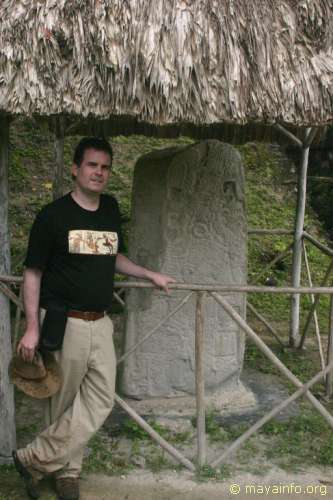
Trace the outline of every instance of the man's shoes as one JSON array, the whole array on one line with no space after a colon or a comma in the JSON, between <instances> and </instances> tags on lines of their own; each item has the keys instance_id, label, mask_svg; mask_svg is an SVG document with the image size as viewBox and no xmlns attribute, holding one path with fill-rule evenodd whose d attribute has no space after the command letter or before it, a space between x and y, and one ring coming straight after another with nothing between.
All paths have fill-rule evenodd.
<instances>
[{"instance_id":1,"label":"man's shoes","mask_svg":"<svg viewBox=\"0 0 333 500\"><path fill-rule=\"evenodd\" d=\"M29 468L25 467L19 459L16 451L13 451L12 454L14 465L17 471L22 478L25 484L25 488L29 498L34 499L38 499L40 495L37 488L38 480L35 478L33 476L29 470Z\"/></svg>"},{"instance_id":2,"label":"man's shoes","mask_svg":"<svg viewBox=\"0 0 333 500\"><path fill-rule=\"evenodd\" d=\"M76 477L59 477L55 479L55 487L59 500L79 500L79 479Z\"/></svg>"}]
</instances>

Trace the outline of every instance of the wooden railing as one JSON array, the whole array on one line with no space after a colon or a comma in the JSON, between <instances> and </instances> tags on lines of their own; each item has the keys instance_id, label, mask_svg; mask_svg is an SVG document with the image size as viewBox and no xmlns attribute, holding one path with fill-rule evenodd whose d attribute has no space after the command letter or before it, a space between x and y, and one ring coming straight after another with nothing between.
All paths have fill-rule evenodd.
<instances>
[{"instance_id":1,"label":"wooden railing","mask_svg":"<svg viewBox=\"0 0 333 500\"><path fill-rule=\"evenodd\" d=\"M168 319L179 311L193 295L196 295L195 348L196 413L197 427L197 457L195 463L185 456L161 436L125 401L117 393L114 400L166 451L189 470L193 471L207 463L205 421L205 394L204 367L204 326L205 322L204 313L204 303L207 296L213 297L216 301L255 345L296 388L294 393L276 406L262 417L237 439L219 456L210 462L210 466L215 467L222 463L228 456L242 446L248 438L258 431L264 424L297 399L304 395L333 429L333 417L319 400L309 391L313 385L326 377L331 391L332 387L333 353L333 343L329 342L327 361L319 372L310 380L304 384L294 375L230 304L223 294L229 293L310 294L317 298L320 294L328 294L333 298L333 287L273 287L242 285L192 284L176 283L170 285L170 289L184 290L188 292L168 314L127 352L118 359L118 364L122 362L161 327ZM11 284L22 289L22 278L10 276L0 276L0 290L11 300L16 304L17 308L14 331L14 342L16 342L19 329L20 313L22 309L21 292L17 295L7 285ZM129 288L153 288L152 284L145 282L115 282L117 300L123 304L123 300L119 295L119 290L125 290ZM329 338L332 339L333 323L331 311L330 332Z\"/></svg>"}]
</instances>

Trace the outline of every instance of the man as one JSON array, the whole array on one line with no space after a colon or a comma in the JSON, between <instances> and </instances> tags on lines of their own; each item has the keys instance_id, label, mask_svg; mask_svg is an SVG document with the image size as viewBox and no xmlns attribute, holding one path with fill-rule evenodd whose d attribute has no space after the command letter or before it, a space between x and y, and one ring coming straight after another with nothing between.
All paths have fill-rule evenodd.
<instances>
[{"instance_id":1,"label":"man","mask_svg":"<svg viewBox=\"0 0 333 500\"><path fill-rule=\"evenodd\" d=\"M113 407L116 362L112 337L112 322L105 313L112 300L114 271L150 281L156 286L168 292L168 284L175 282L173 278L147 269L135 264L122 254L123 246L118 205L113 197L102 194L109 178L112 161L112 149L106 140L95 138L83 138L76 148L72 168L74 183L73 191L43 208L36 218L31 231L24 273L24 303L26 318L26 330L17 347L17 353L26 361L32 361L38 346L54 342L56 347L54 354L62 369L63 381L61 390L54 396L48 399L45 411L47 426L28 446L13 453L15 466L25 481L28 494L33 498L38 498L37 482L45 474L55 473L57 497L63 500L74 500L79 498L78 482L85 444L103 423ZM40 335L40 315L44 321ZM54 338L54 325L58 328Z\"/></svg>"}]
</instances>

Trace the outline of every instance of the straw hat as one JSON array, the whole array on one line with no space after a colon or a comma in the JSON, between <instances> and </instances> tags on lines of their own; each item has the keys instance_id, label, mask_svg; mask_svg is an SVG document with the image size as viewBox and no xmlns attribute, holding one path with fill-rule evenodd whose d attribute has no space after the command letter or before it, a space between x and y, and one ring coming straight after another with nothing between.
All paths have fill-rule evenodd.
<instances>
[{"instance_id":1,"label":"straw hat","mask_svg":"<svg viewBox=\"0 0 333 500\"><path fill-rule=\"evenodd\" d=\"M54 395L60 388L62 380L61 370L59 365L51 353L47 351L37 351L32 362L26 362L19 356L15 354L9 365L9 376L12 383L13 383L26 394L34 398L40 399L47 398Z\"/></svg>"}]
</instances>

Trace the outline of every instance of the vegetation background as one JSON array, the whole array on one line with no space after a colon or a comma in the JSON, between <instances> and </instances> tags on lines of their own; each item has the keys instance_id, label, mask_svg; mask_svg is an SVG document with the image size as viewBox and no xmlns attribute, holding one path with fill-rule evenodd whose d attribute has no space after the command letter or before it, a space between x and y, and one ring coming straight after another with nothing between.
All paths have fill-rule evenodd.
<instances>
[{"instance_id":1,"label":"vegetation background","mask_svg":"<svg viewBox=\"0 0 333 500\"><path fill-rule=\"evenodd\" d=\"M11 128L9 181L10 187L10 203L9 216L12 257L12 274L20 276L30 228L35 215L41 207L52 200L52 187L54 168L54 152L53 135L32 120L17 119ZM246 178L248 228L293 229L296 203L296 179L297 167L279 146L259 143L248 143L238 147L243 158ZM331 430L315 410L304 401L294 418L282 421L274 420L266 425L261 432L259 441L251 438L229 467L251 468L252 458L256 453L281 467L300 467L306 464L333 465L333 439ZM115 450L114 441L104 429L92 440L85 467L86 472L102 471L111 474L123 473L140 462L141 451L145 451L144 467L156 470L175 466L155 445L149 444L145 433L128 419L123 418L121 426L113 430L114 435L123 436L131 442L132 459L120 459ZM108 191L113 193L119 201L124 222L124 232L127 239L131 205L131 189L134 166L140 156L152 150L178 145L191 144L193 140L186 137L170 140L137 136L110 138L115 155ZM255 284L273 283L278 286L291 283L291 258L290 254L263 275L261 270L291 243L292 236L251 236L248 245L248 283ZM313 327L310 331L305 351L282 350L262 325L248 313L249 322L271 348L302 381L306 381L321 369ZM284 342L288 342L290 297L281 295L250 294L247 299L275 326ZM207 410L207 431L210 441L225 446L244 431L244 425L223 425L216 412ZM16 394L18 413L17 429L19 442L27 442L39 426L38 414L35 422L27 424L27 415L31 415L31 408L22 395ZM245 367L282 380L278 372L256 347L248 342L245 357ZM308 243L307 248L314 285L320 285L330 259ZM305 224L307 231L327 245L327 231L308 202ZM12 467L1 467L0 482L5 492L0 500L21 498L17 492ZM156 422L151 422L156 429L173 442L186 447L194 438L195 421L191 432L172 432ZM73 150L80 137L70 137L65 140L65 170L64 179L67 192L71 187L70 168ZM327 342L329 306L328 297L322 295L318 308L319 321L325 347ZM208 467L198 472L198 480L212 479L221 480L226 477L228 467L223 472L212 470ZM311 304L310 298L303 295L301 323L303 325ZM317 384L315 391L320 397L324 391L323 384ZM122 312L114 305L114 314L121 318ZM307 275L303 269L302 278L303 284L307 284ZM293 387L287 382L288 391L293 393ZM332 402L326 404L332 410ZM262 470L262 463L256 468Z\"/></svg>"}]
</instances>

